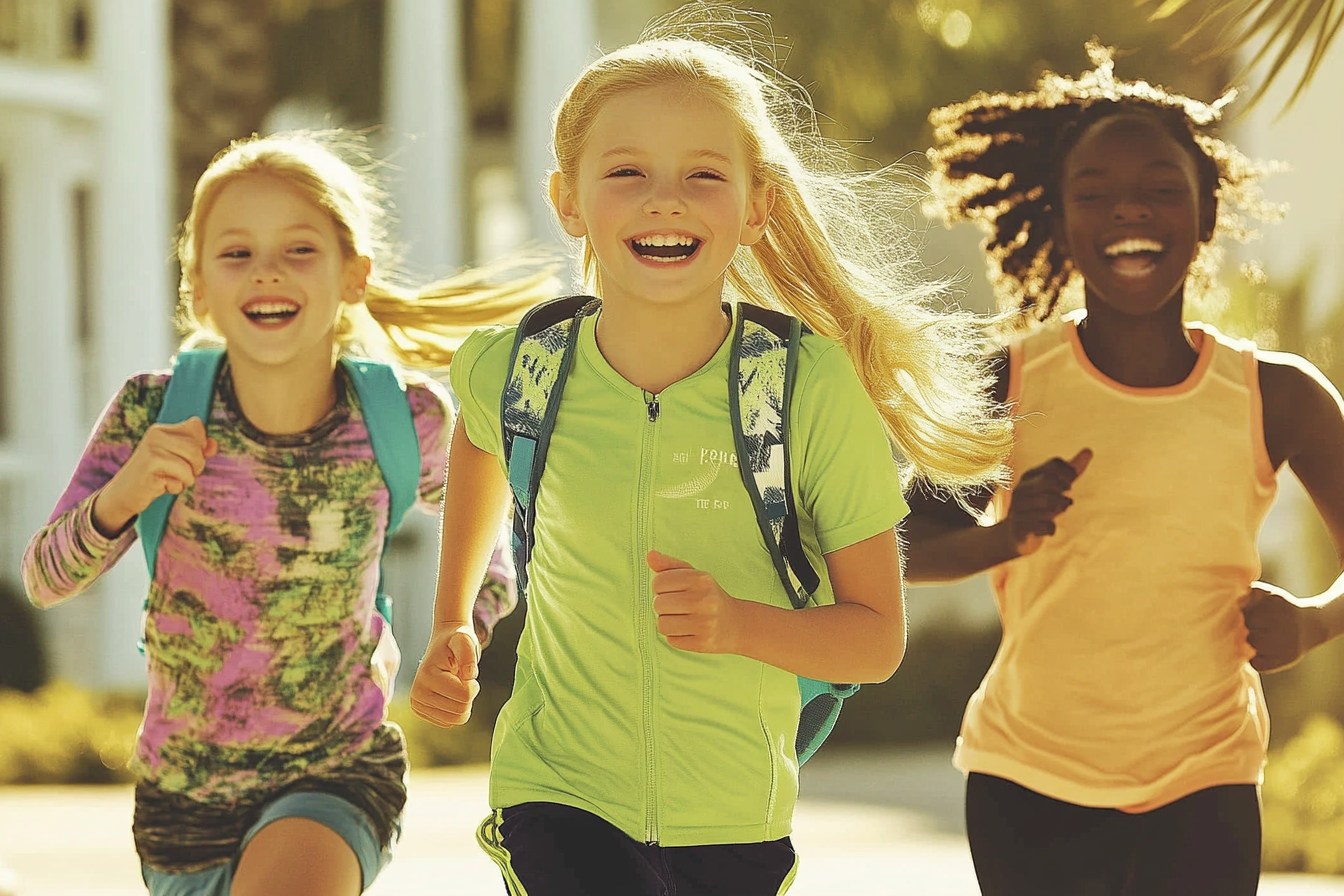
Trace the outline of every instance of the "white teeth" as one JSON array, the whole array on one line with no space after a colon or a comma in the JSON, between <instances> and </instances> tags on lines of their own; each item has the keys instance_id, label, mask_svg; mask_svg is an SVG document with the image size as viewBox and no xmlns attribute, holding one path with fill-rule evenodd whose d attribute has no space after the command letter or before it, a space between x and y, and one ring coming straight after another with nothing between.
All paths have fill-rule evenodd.
<instances>
[{"instance_id":1,"label":"white teeth","mask_svg":"<svg viewBox=\"0 0 1344 896\"><path fill-rule=\"evenodd\" d=\"M298 309L296 305L290 303L272 302L264 302L250 305L245 309L245 313L250 315L263 316L283 314L297 312Z\"/></svg>"},{"instance_id":2,"label":"white teeth","mask_svg":"<svg viewBox=\"0 0 1344 896\"><path fill-rule=\"evenodd\" d=\"M673 246L692 246L695 241L692 237L677 235L652 235L632 240L636 245L652 247Z\"/></svg>"},{"instance_id":3,"label":"white teeth","mask_svg":"<svg viewBox=\"0 0 1344 896\"><path fill-rule=\"evenodd\" d=\"M1166 248L1159 242L1146 238L1128 238L1107 246L1104 251L1107 257L1115 257L1143 252L1161 253Z\"/></svg>"}]
</instances>

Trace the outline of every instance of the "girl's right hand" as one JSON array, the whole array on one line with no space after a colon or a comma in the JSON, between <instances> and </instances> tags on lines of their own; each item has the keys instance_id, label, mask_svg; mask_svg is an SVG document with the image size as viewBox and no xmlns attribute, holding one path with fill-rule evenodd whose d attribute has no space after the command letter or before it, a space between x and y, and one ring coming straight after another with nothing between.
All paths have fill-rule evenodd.
<instances>
[{"instance_id":1,"label":"girl's right hand","mask_svg":"<svg viewBox=\"0 0 1344 896\"><path fill-rule=\"evenodd\" d=\"M470 718L472 705L480 689L477 681L480 646L472 625L468 624L436 630L432 635L413 682L409 697L411 709L419 717L440 727L448 728L464 724Z\"/></svg>"},{"instance_id":2,"label":"girl's right hand","mask_svg":"<svg viewBox=\"0 0 1344 896\"><path fill-rule=\"evenodd\" d=\"M1026 472L1014 488L1005 524L1019 555L1030 554L1040 548L1046 537L1056 533L1055 518L1072 505L1072 499L1066 495L1073 483L1086 469L1093 455L1091 449L1082 449L1071 460L1056 457Z\"/></svg>"},{"instance_id":3,"label":"girl's right hand","mask_svg":"<svg viewBox=\"0 0 1344 896\"><path fill-rule=\"evenodd\" d=\"M218 452L217 441L208 436L201 418L193 417L179 423L151 425L127 461L98 494L93 505L93 522L102 534L110 538L118 534L155 499L164 493L178 494L193 484L204 468L206 461Z\"/></svg>"}]
</instances>

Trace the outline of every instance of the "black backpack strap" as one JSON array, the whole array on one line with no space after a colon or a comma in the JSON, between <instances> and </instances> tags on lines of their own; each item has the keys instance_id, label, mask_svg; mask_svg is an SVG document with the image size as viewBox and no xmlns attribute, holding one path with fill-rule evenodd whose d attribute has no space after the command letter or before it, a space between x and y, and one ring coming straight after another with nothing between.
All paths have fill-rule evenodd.
<instances>
[{"instance_id":1,"label":"black backpack strap","mask_svg":"<svg viewBox=\"0 0 1344 896\"><path fill-rule=\"evenodd\" d=\"M583 318L600 308L600 300L587 296L572 296L551 301L530 310L518 324L512 349L507 378L501 397L500 417L503 449L513 498L512 544L520 593L526 595L527 565L532 549L535 515L535 498L545 463L546 454Z\"/></svg>"},{"instance_id":2,"label":"black backpack strap","mask_svg":"<svg viewBox=\"0 0 1344 896\"><path fill-rule=\"evenodd\" d=\"M804 328L799 320L789 315L744 302L739 304L730 356L729 401L740 474L755 508L758 524L779 576L795 609L806 605L819 586L819 577L803 551L792 485L793 480L789 452L789 420L799 345Z\"/></svg>"}]
</instances>

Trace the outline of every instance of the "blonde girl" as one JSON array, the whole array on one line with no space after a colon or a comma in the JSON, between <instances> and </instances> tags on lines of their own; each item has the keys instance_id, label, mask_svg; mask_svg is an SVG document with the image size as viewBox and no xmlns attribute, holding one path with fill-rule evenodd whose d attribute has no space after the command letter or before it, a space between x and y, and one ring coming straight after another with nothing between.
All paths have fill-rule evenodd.
<instances>
[{"instance_id":1,"label":"blonde girl","mask_svg":"<svg viewBox=\"0 0 1344 896\"><path fill-rule=\"evenodd\" d=\"M800 91L749 54L681 36L704 11L699 5L653 25L641 41L596 60L569 89L556 114L551 198L563 229L580 242L587 285L602 307L583 319L536 500L535 542L514 691L495 728L490 795L495 812L481 828L480 842L500 866L511 894L776 894L788 889L797 862L789 838L797 785L798 676L845 682L881 682L895 671L905 647L901 562L894 527L905 511L892 443L911 467L954 489L996 477L1011 433L990 411L966 320L924 307L941 290L914 278L914 250L900 216L912 197L896 172L849 174L847 155L817 135L815 116ZM412 705L432 722L452 723L454 668L471 661L454 651L450 634L464 624L507 494L498 415L514 331L493 327L464 342L452 372L464 424L454 433L434 638L413 686ZM792 480L805 549L824 574L812 607L791 610L736 468L727 392L731 327L746 302L795 314L805 323L791 414Z\"/></svg>"},{"instance_id":2,"label":"blonde girl","mask_svg":"<svg viewBox=\"0 0 1344 896\"><path fill-rule=\"evenodd\" d=\"M368 152L354 136L286 134L234 142L199 179L177 249L181 264L180 311L188 348L211 342L225 348L207 415L169 424L156 423L170 375L164 371L133 375L110 402L50 520L29 543L21 569L31 601L46 608L80 593L133 546L136 518L161 494L176 494L154 566L144 621L149 696L132 766L137 778L133 831L146 883L154 894L357 894L369 885L388 857L405 799L405 747L400 729L387 721L387 698L400 654L376 607L379 561L388 527L389 493L370 447L370 432L341 355L353 354L427 368L447 365L456 342L476 323L512 319L545 295L542 276L493 287L472 272L414 294L394 288L375 261L385 253L378 194L363 168ZM420 451L417 497L426 510L438 507L453 411L443 388L425 375L405 375L405 391ZM468 600L474 624L461 639L473 657L495 621L512 607L510 569L497 567Z\"/></svg>"}]
</instances>

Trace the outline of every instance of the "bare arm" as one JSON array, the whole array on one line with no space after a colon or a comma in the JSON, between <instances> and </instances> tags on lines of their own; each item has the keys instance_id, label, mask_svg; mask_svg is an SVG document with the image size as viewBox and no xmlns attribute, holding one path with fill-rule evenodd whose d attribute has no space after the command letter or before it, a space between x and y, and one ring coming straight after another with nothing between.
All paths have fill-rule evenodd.
<instances>
[{"instance_id":1,"label":"bare arm","mask_svg":"<svg viewBox=\"0 0 1344 896\"><path fill-rule=\"evenodd\" d=\"M1258 582L1247 597L1244 609L1251 645L1258 651L1252 665L1267 672L1293 665L1308 650L1344 634L1344 401L1335 387L1310 363L1294 355L1266 352L1260 354L1260 380L1263 397L1266 446L1275 469L1286 461L1300 480L1329 531L1339 562L1340 575L1324 590L1315 596L1299 598L1273 586Z\"/></svg>"},{"instance_id":2,"label":"bare arm","mask_svg":"<svg viewBox=\"0 0 1344 896\"><path fill-rule=\"evenodd\" d=\"M1085 449L1069 459L1057 457L1025 472L1014 486L1006 517L993 525L980 526L964 506L918 481L907 497L911 510L903 528L908 541L906 578L913 583L943 583L959 581L1036 550L1056 531L1055 519L1073 503L1068 494L1074 480L1084 472L1091 459L1092 451ZM1002 407L1008 400L1009 363L1006 351L992 359L996 375L992 398ZM964 503L979 516L994 496L990 488L968 495Z\"/></svg>"},{"instance_id":3,"label":"bare arm","mask_svg":"<svg viewBox=\"0 0 1344 896\"><path fill-rule=\"evenodd\" d=\"M508 485L497 458L472 444L459 417L451 440L441 522L441 549L435 600L434 629L454 628L470 623L472 606L487 569L507 506Z\"/></svg>"},{"instance_id":4,"label":"bare arm","mask_svg":"<svg viewBox=\"0 0 1344 896\"><path fill-rule=\"evenodd\" d=\"M854 683L883 682L893 674L905 654L906 632L900 552L894 532L888 531L825 555L828 575L835 594L835 605L794 610L734 598L724 593L709 574L658 552L650 552L659 629L673 646L693 652L740 654L805 677L828 681Z\"/></svg>"},{"instance_id":5,"label":"bare arm","mask_svg":"<svg viewBox=\"0 0 1344 896\"><path fill-rule=\"evenodd\" d=\"M471 705L479 688L475 680L480 649L472 620L472 608L494 548L507 501L507 482L496 457L472 445L459 418L450 444L441 529L441 550L431 639L411 689L410 702L417 715L443 727L462 724L469 718Z\"/></svg>"}]
</instances>

